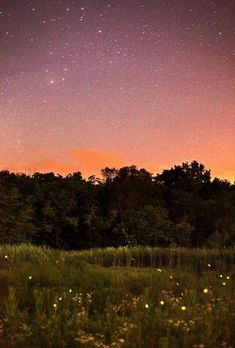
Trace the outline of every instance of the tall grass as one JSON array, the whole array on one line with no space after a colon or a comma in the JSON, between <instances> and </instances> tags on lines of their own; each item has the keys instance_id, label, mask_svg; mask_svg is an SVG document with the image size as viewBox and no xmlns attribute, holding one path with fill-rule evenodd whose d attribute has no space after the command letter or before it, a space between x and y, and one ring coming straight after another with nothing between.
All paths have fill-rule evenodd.
<instances>
[{"instance_id":1,"label":"tall grass","mask_svg":"<svg viewBox=\"0 0 235 348\"><path fill-rule=\"evenodd\" d=\"M69 252L39 248L30 245L0 246L0 347L7 348L85 347L170 348L204 347L211 348L235 346L235 337L233 331L235 310L233 250L205 250L137 248L100 249L78 252Z\"/></svg>"},{"instance_id":2,"label":"tall grass","mask_svg":"<svg viewBox=\"0 0 235 348\"><path fill-rule=\"evenodd\" d=\"M144 247L135 247L129 248L125 247L87 250L78 253L78 257L91 264L98 264L107 267L111 267L118 266L123 267L127 266L140 267L172 267L181 269L185 269L193 271L203 271L210 267L215 270L229 270L234 263L235 259L235 249L214 249L208 250L208 249L166 248L158 248Z\"/></svg>"}]
</instances>

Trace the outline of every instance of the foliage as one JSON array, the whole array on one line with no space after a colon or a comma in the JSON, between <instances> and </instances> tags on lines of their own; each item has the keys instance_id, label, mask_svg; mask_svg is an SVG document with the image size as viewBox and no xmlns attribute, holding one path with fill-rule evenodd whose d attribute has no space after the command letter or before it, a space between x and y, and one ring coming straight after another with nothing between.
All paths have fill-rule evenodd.
<instances>
[{"instance_id":1,"label":"foliage","mask_svg":"<svg viewBox=\"0 0 235 348\"><path fill-rule=\"evenodd\" d=\"M235 342L233 327L234 321L234 250L179 249L153 248L148 247L93 249L86 251L62 251L28 245L13 246L5 245L0 247L0 346L8 348L78 348L82 347L91 348L100 347L107 348L116 347L123 348L144 347L155 348L172 347L176 348L201 347L233 347Z\"/></svg>"},{"instance_id":2,"label":"foliage","mask_svg":"<svg viewBox=\"0 0 235 348\"><path fill-rule=\"evenodd\" d=\"M210 173L203 165L193 160L191 164L183 163L163 172L155 176L144 169L138 169L134 165L118 169L112 168L106 168L101 171L102 178L91 177L87 180L83 179L79 171L64 177L50 173L43 174L39 173L29 176L22 174L16 174L5 171L0 172L0 242L17 243L26 241L40 245L46 245L54 248L67 249L85 249L95 247L147 245L157 246L220 247L232 246L235 242L235 186L225 180L211 179Z\"/></svg>"}]
</instances>

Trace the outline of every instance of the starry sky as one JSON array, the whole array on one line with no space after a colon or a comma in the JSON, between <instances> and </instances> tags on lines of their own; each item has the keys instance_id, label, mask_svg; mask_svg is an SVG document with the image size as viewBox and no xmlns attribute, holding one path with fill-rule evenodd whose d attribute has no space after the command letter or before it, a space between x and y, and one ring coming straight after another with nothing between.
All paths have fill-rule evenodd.
<instances>
[{"instance_id":1,"label":"starry sky","mask_svg":"<svg viewBox=\"0 0 235 348\"><path fill-rule=\"evenodd\" d=\"M212 170L212 175L235 181L235 0L39 0L0 0L0 169L25 172L31 174L36 171L53 171L63 175L80 170L84 176L100 173L100 168L135 164L155 174L182 162L196 160Z\"/></svg>"}]
</instances>

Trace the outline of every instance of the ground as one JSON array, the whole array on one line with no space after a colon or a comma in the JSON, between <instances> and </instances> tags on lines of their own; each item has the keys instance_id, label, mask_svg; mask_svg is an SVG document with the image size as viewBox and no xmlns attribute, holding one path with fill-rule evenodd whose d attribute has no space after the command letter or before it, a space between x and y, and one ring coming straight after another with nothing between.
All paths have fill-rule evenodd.
<instances>
[{"instance_id":1,"label":"ground","mask_svg":"<svg viewBox=\"0 0 235 348\"><path fill-rule=\"evenodd\" d=\"M233 281L235 250L212 250L166 249L142 247L67 252L26 245L17 246L0 246L0 346L4 348L19 347L25 348L68 347L92 347L165 348L204 347L208 348L223 347L235 347L233 328L235 321L235 302Z\"/></svg>"}]
</instances>

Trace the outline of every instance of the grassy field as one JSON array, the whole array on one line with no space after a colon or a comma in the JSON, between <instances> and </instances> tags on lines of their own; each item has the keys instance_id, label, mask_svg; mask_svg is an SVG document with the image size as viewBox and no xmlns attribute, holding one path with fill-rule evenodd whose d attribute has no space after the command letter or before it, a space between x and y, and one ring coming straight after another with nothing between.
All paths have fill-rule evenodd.
<instances>
[{"instance_id":1,"label":"grassy field","mask_svg":"<svg viewBox=\"0 0 235 348\"><path fill-rule=\"evenodd\" d=\"M234 270L235 250L208 250L166 249L142 247L83 251L79 252L67 252L25 245L0 247L0 347L44 348L49 347L86 347L171 348L197 347L204 348L235 347L235 321Z\"/></svg>"}]
</instances>

